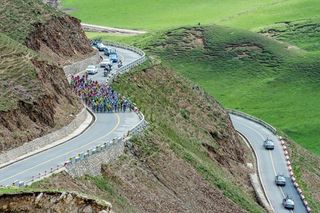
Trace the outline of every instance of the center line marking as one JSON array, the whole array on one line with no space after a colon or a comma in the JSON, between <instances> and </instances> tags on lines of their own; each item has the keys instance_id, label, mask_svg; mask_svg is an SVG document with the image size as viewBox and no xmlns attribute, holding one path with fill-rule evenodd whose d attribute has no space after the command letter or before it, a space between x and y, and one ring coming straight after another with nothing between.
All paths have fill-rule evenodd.
<instances>
[{"instance_id":1,"label":"center line marking","mask_svg":"<svg viewBox=\"0 0 320 213\"><path fill-rule=\"evenodd\" d=\"M112 133L117 129L120 124L120 116L117 114L115 114L115 115L117 119L117 123L115 127L105 135L102 136L97 139L94 140L87 144L85 144L73 150L68 152L61 155L56 156L56 157L49 160L43 162L35 166L22 171L14 175L0 181L0 183L1 183L12 178L13 178L26 172L36 168L47 163L57 159L58 158L69 154L73 152L91 144L97 141L102 139L102 138L106 137ZM26 161L28 159L27 157Z\"/></svg>"}]
</instances>

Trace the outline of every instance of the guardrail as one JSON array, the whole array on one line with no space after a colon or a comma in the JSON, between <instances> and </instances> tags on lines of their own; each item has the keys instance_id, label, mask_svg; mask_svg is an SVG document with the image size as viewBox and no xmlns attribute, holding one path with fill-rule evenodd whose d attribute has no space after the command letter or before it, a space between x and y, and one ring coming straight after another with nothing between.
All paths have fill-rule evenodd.
<instances>
[{"instance_id":1,"label":"guardrail","mask_svg":"<svg viewBox=\"0 0 320 213\"><path fill-rule=\"evenodd\" d=\"M286 165L287 165L291 180L292 180L293 184L295 187L300 196L300 197L304 204L308 213L312 213L310 212L312 211L304 195L302 190L299 185L294 175L293 170L291 163L289 154L287 145L286 145L287 143L283 137L279 136L279 140L281 143L284 153L286 161Z\"/></svg>"},{"instance_id":2,"label":"guardrail","mask_svg":"<svg viewBox=\"0 0 320 213\"><path fill-rule=\"evenodd\" d=\"M141 50L137 48L127 45L116 42L104 41L103 44L107 46L111 46L115 47L132 51L140 55L140 58L137 60L131 63L121 67L117 69L116 74L109 77L107 77L106 82L110 84L111 84L116 77L127 72L134 67L143 63L147 60L145 53Z\"/></svg>"},{"instance_id":3,"label":"guardrail","mask_svg":"<svg viewBox=\"0 0 320 213\"><path fill-rule=\"evenodd\" d=\"M115 138L109 142L104 142L90 149L85 152L80 153L70 158L62 164L58 164L55 168L51 168L49 171L45 171L34 176L30 179L26 181L22 181L16 180L12 185L17 187L21 187L32 184L32 183L41 179L49 176L55 173L57 173L63 170L66 170L66 166L73 163L77 163L86 158L97 153L99 153L103 150L108 148L109 146L116 142L129 140L133 135L142 131L147 125L147 123L144 116L136 106L135 110L138 115L140 119L139 123L130 129L123 137L119 138ZM127 72L132 68L136 66L141 64L146 61L146 57L144 52L137 48L122 44L114 42L104 42L105 45L112 46L120 48L129 50L135 52L141 56L139 59L118 69L117 68L117 73L110 78L107 79L107 83L112 83L114 79L118 76ZM5 187L0 185L0 188Z\"/></svg>"},{"instance_id":4,"label":"guardrail","mask_svg":"<svg viewBox=\"0 0 320 213\"><path fill-rule=\"evenodd\" d=\"M276 128L275 128L269 124L260 119L257 118L253 116L240 111L235 110L231 109L227 109L227 111L228 113L243 117L255 122L258 123L263 126L269 130L274 134L277 134L277 132Z\"/></svg>"},{"instance_id":5,"label":"guardrail","mask_svg":"<svg viewBox=\"0 0 320 213\"><path fill-rule=\"evenodd\" d=\"M303 202L304 206L305 206L308 213L311 213L311 209L301 189L294 176L293 169L291 165L291 163L288 150L286 145L286 141L280 136L279 137L279 141L280 141L284 152L286 163L290 176L291 179L300 197ZM253 116L240 111L235 110L231 109L227 109L228 112L235 115L240 116L255 122L261 125L270 130L273 134L277 135L277 131L274 127L260 119L257 118Z\"/></svg>"}]
</instances>

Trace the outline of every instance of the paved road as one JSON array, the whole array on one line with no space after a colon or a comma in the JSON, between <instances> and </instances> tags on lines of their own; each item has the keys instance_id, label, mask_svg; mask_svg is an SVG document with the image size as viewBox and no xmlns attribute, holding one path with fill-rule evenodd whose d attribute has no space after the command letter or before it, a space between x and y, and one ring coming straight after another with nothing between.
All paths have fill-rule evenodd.
<instances>
[{"instance_id":1,"label":"paved road","mask_svg":"<svg viewBox=\"0 0 320 213\"><path fill-rule=\"evenodd\" d=\"M81 23L82 28L86 31L100 32L115 33L130 35L135 35L144 34L147 32L145 31L133 30L127 29L115 28L111 27L101 26L89 24Z\"/></svg>"},{"instance_id":2,"label":"paved road","mask_svg":"<svg viewBox=\"0 0 320 213\"><path fill-rule=\"evenodd\" d=\"M16 181L26 181L31 180L33 176L37 176L39 173L44 174L45 171L49 172L51 168L56 168L58 164L61 165L71 157L75 156L80 153L92 148L105 142L108 142L115 138L121 137L128 132L131 128L137 124L140 120L137 114L132 112L127 112L125 113L95 113L96 119L94 123L82 134L60 145L22 160L0 169L0 185L10 185ZM123 61L123 65L126 65L142 57L132 51L116 48L118 53ZM103 77L103 72L102 69L95 75L88 76L91 78L100 82L105 82L106 77Z\"/></svg>"},{"instance_id":3,"label":"paved road","mask_svg":"<svg viewBox=\"0 0 320 213\"><path fill-rule=\"evenodd\" d=\"M295 210L290 212L302 213L307 212L305 207L301 199L290 178L283 150L280 142L277 137L270 131L264 127L252 121L242 117L230 114L231 119L235 129L239 132L246 138L253 148L257 155L257 159L259 166L259 171L262 183L266 191L267 196L271 203L272 207L276 213L285 213L290 211L283 208L282 203L282 199L287 195L294 199L295 205ZM285 187L278 187L275 183L275 175L280 174L287 176L287 183ZM275 149L270 151L271 150L265 150L263 146L263 142L267 137L275 142Z\"/></svg>"}]
</instances>

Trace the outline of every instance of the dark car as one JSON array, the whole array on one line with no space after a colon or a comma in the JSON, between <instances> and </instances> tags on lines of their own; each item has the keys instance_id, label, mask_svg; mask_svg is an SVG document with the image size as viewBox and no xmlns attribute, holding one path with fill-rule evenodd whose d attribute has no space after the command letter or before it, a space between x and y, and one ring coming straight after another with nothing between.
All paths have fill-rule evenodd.
<instances>
[{"instance_id":1,"label":"dark car","mask_svg":"<svg viewBox=\"0 0 320 213\"><path fill-rule=\"evenodd\" d=\"M282 205L283 203L284 208L291 210L295 209L294 208L294 202L292 198L290 198L287 194L287 197L283 199Z\"/></svg>"},{"instance_id":2,"label":"dark car","mask_svg":"<svg viewBox=\"0 0 320 213\"><path fill-rule=\"evenodd\" d=\"M107 48L105 48L104 51L104 55L109 56L110 52L111 51Z\"/></svg>"},{"instance_id":3,"label":"dark car","mask_svg":"<svg viewBox=\"0 0 320 213\"><path fill-rule=\"evenodd\" d=\"M285 186L286 184L286 180L285 176L281 175L277 175L275 178L275 181L276 185L281 186Z\"/></svg>"},{"instance_id":4,"label":"dark car","mask_svg":"<svg viewBox=\"0 0 320 213\"><path fill-rule=\"evenodd\" d=\"M118 55L115 53L113 53L109 55L109 59L114 63L117 63L118 61Z\"/></svg>"},{"instance_id":5,"label":"dark car","mask_svg":"<svg viewBox=\"0 0 320 213\"><path fill-rule=\"evenodd\" d=\"M91 43L92 46L97 47L97 44L102 42L98 40L92 40Z\"/></svg>"},{"instance_id":6,"label":"dark car","mask_svg":"<svg viewBox=\"0 0 320 213\"><path fill-rule=\"evenodd\" d=\"M270 139L266 139L263 144L264 148L268 150L273 150L274 148L274 142Z\"/></svg>"}]
</instances>

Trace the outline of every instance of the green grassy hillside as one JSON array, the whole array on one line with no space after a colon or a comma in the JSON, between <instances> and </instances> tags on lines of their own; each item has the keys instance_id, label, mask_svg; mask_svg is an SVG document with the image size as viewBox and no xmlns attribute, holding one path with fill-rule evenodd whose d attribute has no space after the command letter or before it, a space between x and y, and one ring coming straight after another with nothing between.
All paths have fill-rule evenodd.
<instances>
[{"instance_id":1,"label":"green grassy hillside","mask_svg":"<svg viewBox=\"0 0 320 213\"><path fill-rule=\"evenodd\" d=\"M250 32L215 26L196 28L182 28L151 38L151 43L141 39L140 45L146 48L150 54L162 58L162 61L202 86L212 95L222 102L224 106L241 110L247 112L263 119L275 126L312 152L320 154L318 138L320 138L320 124L318 107L320 103L320 77L320 63L316 54L297 49L256 34ZM139 41L134 43L138 45Z\"/></svg>"},{"instance_id":2,"label":"green grassy hillside","mask_svg":"<svg viewBox=\"0 0 320 213\"><path fill-rule=\"evenodd\" d=\"M155 1L145 0L119 0L115 1L107 0L62 0L63 7L68 9L73 15L79 18L84 22L89 23L116 27L131 28L151 30L165 29L171 27L176 27L184 25L194 25L200 22L202 24L210 24L214 23L223 25L243 28L248 29L256 29L277 22L305 19L311 17L318 16L320 11L320 2L317 0L265 0L262 1L252 0L241 1L237 0L196 0L178 0L174 1L168 0Z\"/></svg>"},{"instance_id":3,"label":"green grassy hillside","mask_svg":"<svg viewBox=\"0 0 320 213\"><path fill-rule=\"evenodd\" d=\"M37 78L37 73L30 59L35 58L36 54L24 46L4 35L0 33L0 57L1 61L0 66L0 111L8 111L16 108L18 101L22 99L27 102L32 103L33 99L40 95L39 81Z\"/></svg>"}]
</instances>

